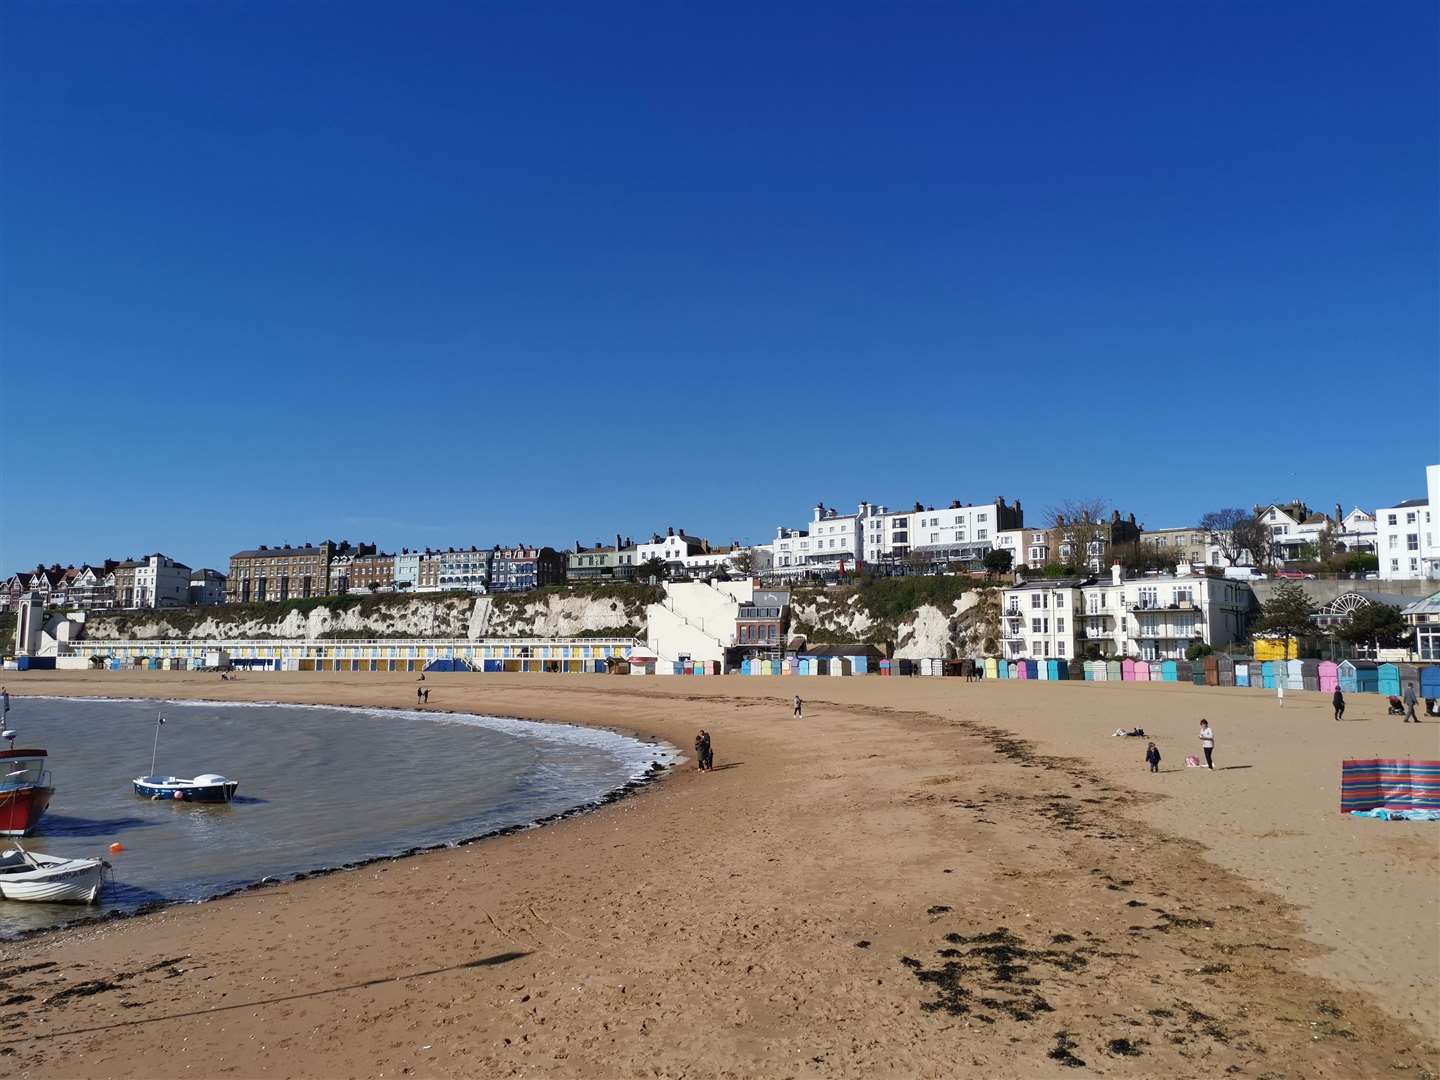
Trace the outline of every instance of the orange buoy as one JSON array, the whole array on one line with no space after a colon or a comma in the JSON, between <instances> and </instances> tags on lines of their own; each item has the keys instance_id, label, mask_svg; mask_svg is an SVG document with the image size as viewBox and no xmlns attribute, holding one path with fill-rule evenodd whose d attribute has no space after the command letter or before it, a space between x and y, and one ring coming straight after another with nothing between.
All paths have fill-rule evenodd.
<instances>
[{"instance_id":1,"label":"orange buoy","mask_svg":"<svg viewBox=\"0 0 1440 1080\"><path fill-rule=\"evenodd\" d=\"M123 844L119 842L110 843L108 851L112 854L118 854L124 851L125 849Z\"/></svg>"}]
</instances>

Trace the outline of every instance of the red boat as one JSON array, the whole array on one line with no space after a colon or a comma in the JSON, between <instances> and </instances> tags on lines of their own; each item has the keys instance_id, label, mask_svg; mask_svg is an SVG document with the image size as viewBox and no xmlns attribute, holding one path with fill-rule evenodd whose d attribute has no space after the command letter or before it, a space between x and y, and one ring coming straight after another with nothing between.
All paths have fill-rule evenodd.
<instances>
[{"instance_id":1,"label":"red boat","mask_svg":"<svg viewBox=\"0 0 1440 1080\"><path fill-rule=\"evenodd\" d=\"M44 814L54 793L47 765L47 752L42 749L0 749L0 836L27 836Z\"/></svg>"}]
</instances>

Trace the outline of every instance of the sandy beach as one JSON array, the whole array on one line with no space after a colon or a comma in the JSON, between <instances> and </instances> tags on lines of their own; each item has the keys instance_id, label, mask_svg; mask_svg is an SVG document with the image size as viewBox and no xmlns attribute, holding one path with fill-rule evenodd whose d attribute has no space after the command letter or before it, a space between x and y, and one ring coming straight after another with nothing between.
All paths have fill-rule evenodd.
<instances>
[{"instance_id":1,"label":"sandy beach","mask_svg":"<svg viewBox=\"0 0 1440 1080\"><path fill-rule=\"evenodd\" d=\"M128 919L50 933L0 946L0 1074L15 1076L648 1076L1049 1076L1436 1077L1440 1072L1440 836L1435 824L1358 821L1338 813L1339 760L1368 755L1440 757L1440 724L1402 725L1375 695L1352 697L1345 722L1334 723L1324 695L1291 694L1283 709L1265 692L1164 685L976 683L947 679L430 675L431 707L600 725L689 746L699 726L713 732L718 769L705 775L687 767L622 802L539 829ZM414 676L288 674L239 678L165 672L31 673L7 679L10 693L173 697L410 707ZM1185 768L1202 716L1216 728L1216 771ZM1143 725L1165 755L1160 774L1144 766L1145 740L1111 738L1111 730ZM795 692L806 698L803 720L789 714Z\"/></svg>"}]
</instances>

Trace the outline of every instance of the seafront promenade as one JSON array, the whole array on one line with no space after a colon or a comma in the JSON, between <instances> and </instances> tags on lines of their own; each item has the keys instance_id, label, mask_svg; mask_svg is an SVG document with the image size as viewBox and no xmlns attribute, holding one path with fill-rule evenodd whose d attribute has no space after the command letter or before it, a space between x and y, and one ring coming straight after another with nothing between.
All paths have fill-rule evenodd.
<instances>
[{"instance_id":1,"label":"seafront promenade","mask_svg":"<svg viewBox=\"0 0 1440 1080\"><path fill-rule=\"evenodd\" d=\"M1440 757L1440 724L1402 725L1366 696L1337 724L1318 693L1278 704L1264 691L1138 684L966 682L954 679L628 679L494 674L428 674L431 707L609 726L687 747L702 725L714 736L716 772L685 770L596 813L495 840L3 945L0 960L13 1003L0 1023L7 1072L40 1076L152 1076L159 1045L172 1072L243 1076L770 1076L1069 1075L1077 1061L1112 1076L1421 1076L1439 1071L1440 856L1431 824L1360 821L1339 814L1339 760L1364 755ZM23 672L11 694L86 694L411 706L416 676L378 673L251 674L234 683L196 672ZM1184 768L1201 716L1216 729L1216 772ZM1110 738L1111 730L1140 725L1163 749L1162 773L1145 770L1143 740ZM789 694L806 694L804 720L790 718Z\"/></svg>"}]
</instances>

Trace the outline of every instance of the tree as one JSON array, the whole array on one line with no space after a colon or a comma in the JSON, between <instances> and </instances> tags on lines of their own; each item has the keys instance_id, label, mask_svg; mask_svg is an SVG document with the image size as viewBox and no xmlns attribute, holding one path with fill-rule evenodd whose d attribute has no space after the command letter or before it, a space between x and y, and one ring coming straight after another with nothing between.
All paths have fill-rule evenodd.
<instances>
[{"instance_id":1,"label":"tree","mask_svg":"<svg viewBox=\"0 0 1440 1080\"><path fill-rule=\"evenodd\" d=\"M993 548L984 555L982 563L986 570L996 574L1009 572L1013 565L1013 554L1010 550L1002 548Z\"/></svg>"},{"instance_id":2,"label":"tree","mask_svg":"<svg viewBox=\"0 0 1440 1080\"><path fill-rule=\"evenodd\" d=\"M642 581L647 581L653 578L658 581L665 580L669 575L668 566L659 556L653 557L638 565L636 569L636 579Z\"/></svg>"},{"instance_id":3,"label":"tree","mask_svg":"<svg viewBox=\"0 0 1440 1080\"><path fill-rule=\"evenodd\" d=\"M1041 571L1043 577L1053 579L1068 577L1074 575L1076 572L1074 567L1068 564L1052 562L1044 564Z\"/></svg>"},{"instance_id":4,"label":"tree","mask_svg":"<svg viewBox=\"0 0 1440 1080\"><path fill-rule=\"evenodd\" d=\"M1107 519L1105 514L1106 500L1097 497L1066 500L1047 510L1048 527L1056 532L1058 539L1058 559L1082 567L1088 566L1095 556L1091 552L1091 543L1106 540Z\"/></svg>"},{"instance_id":5,"label":"tree","mask_svg":"<svg viewBox=\"0 0 1440 1080\"><path fill-rule=\"evenodd\" d=\"M1347 620L1337 631L1337 636L1353 645L1380 648L1398 648L1404 646L1410 638L1410 632L1398 607L1380 603L1370 603L1352 610Z\"/></svg>"},{"instance_id":6,"label":"tree","mask_svg":"<svg viewBox=\"0 0 1440 1080\"><path fill-rule=\"evenodd\" d=\"M1194 661L1213 654L1214 650L1210 645L1202 642L1197 642L1190 645L1186 650L1186 660Z\"/></svg>"},{"instance_id":7,"label":"tree","mask_svg":"<svg viewBox=\"0 0 1440 1080\"><path fill-rule=\"evenodd\" d=\"M1249 552L1242 542L1247 524L1255 516L1250 512L1234 506L1206 513L1200 518L1199 527L1206 532L1208 542L1216 547L1229 566L1236 566Z\"/></svg>"},{"instance_id":8,"label":"tree","mask_svg":"<svg viewBox=\"0 0 1440 1080\"><path fill-rule=\"evenodd\" d=\"M1298 638L1315 633L1315 625L1311 618L1312 602L1299 582L1281 580L1276 586L1271 598L1263 606L1263 615L1257 629L1281 635L1284 641L1284 659L1289 660L1289 644L1291 637Z\"/></svg>"},{"instance_id":9,"label":"tree","mask_svg":"<svg viewBox=\"0 0 1440 1080\"><path fill-rule=\"evenodd\" d=\"M1001 589L992 587L977 590L975 603L972 609L972 641L984 656L998 655L1000 650L1002 603L1003 598Z\"/></svg>"},{"instance_id":10,"label":"tree","mask_svg":"<svg viewBox=\"0 0 1440 1080\"><path fill-rule=\"evenodd\" d=\"M1379 566L1378 556L1370 552L1359 551L1349 553L1344 559L1343 568L1347 573L1361 573L1377 571Z\"/></svg>"},{"instance_id":11,"label":"tree","mask_svg":"<svg viewBox=\"0 0 1440 1080\"><path fill-rule=\"evenodd\" d=\"M733 555L729 561L731 571L741 577L748 578L754 575L754 555L750 549L741 549Z\"/></svg>"},{"instance_id":12,"label":"tree","mask_svg":"<svg viewBox=\"0 0 1440 1080\"><path fill-rule=\"evenodd\" d=\"M1110 562L1117 562L1127 571L1134 573L1153 571L1174 572L1178 559L1167 549L1159 549L1149 545L1134 542L1112 546L1110 554Z\"/></svg>"},{"instance_id":13,"label":"tree","mask_svg":"<svg viewBox=\"0 0 1440 1080\"><path fill-rule=\"evenodd\" d=\"M1278 557L1278 546L1271 530L1260 518L1257 513L1237 524L1233 531L1234 541L1241 552L1248 554L1253 564L1263 569L1273 567Z\"/></svg>"}]
</instances>

